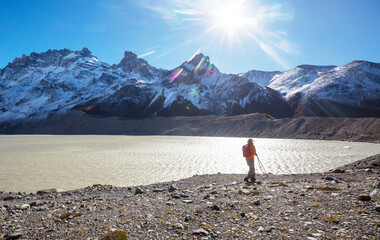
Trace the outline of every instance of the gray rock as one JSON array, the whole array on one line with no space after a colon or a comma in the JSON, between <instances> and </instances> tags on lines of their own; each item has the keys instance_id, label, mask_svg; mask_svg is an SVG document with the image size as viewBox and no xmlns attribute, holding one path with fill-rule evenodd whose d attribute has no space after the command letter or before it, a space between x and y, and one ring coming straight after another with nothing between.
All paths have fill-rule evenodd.
<instances>
[{"instance_id":1,"label":"gray rock","mask_svg":"<svg viewBox=\"0 0 380 240\"><path fill-rule=\"evenodd\" d=\"M214 204L215 205L210 206L210 209L217 211L220 211L221 209L218 205Z\"/></svg>"},{"instance_id":2,"label":"gray rock","mask_svg":"<svg viewBox=\"0 0 380 240\"><path fill-rule=\"evenodd\" d=\"M378 212L380 212L380 205L376 205L374 209Z\"/></svg>"},{"instance_id":3,"label":"gray rock","mask_svg":"<svg viewBox=\"0 0 380 240\"><path fill-rule=\"evenodd\" d=\"M328 176L324 178L326 181L331 181L335 180L335 179L329 176Z\"/></svg>"},{"instance_id":4,"label":"gray rock","mask_svg":"<svg viewBox=\"0 0 380 240\"><path fill-rule=\"evenodd\" d=\"M4 198L3 201L10 201L15 199L16 198L12 196L8 196Z\"/></svg>"},{"instance_id":5,"label":"gray rock","mask_svg":"<svg viewBox=\"0 0 380 240\"><path fill-rule=\"evenodd\" d=\"M380 189L380 181L377 181L376 183L375 181L374 188L379 189Z\"/></svg>"},{"instance_id":6,"label":"gray rock","mask_svg":"<svg viewBox=\"0 0 380 240\"><path fill-rule=\"evenodd\" d=\"M173 227L176 229L184 229L184 226L180 223L176 223L172 225L174 226Z\"/></svg>"},{"instance_id":7,"label":"gray rock","mask_svg":"<svg viewBox=\"0 0 380 240\"><path fill-rule=\"evenodd\" d=\"M253 204L257 206L261 205L261 204L260 200L256 200L252 202L254 203Z\"/></svg>"},{"instance_id":8,"label":"gray rock","mask_svg":"<svg viewBox=\"0 0 380 240\"><path fill-rule=\"evenodd\" d=\"M21 211L22 210L26 210L30 208L30 205L28 204L23 204L19 207Z\"/></svg>"},{"instance_id":9,"label":"gray rock","mask_svg":"<svg viewBox=\"0 0 380 240\"><path fill-rule=\"evenodd\" d=\"M210 195L208 194L202 198L205 199L205 200L210 198Z\"/></svg>"},{"instance_id":10,"label":"gray rock","mask_svg":"<svg viewBox=\"0 0 380 240\"><path fill-rule=\"evenodd\" d=\"M265 231L268 232L270 232L275 228L271 226L270 227L266 227Z\"/></svg>"},{"instance_id":11,"label":"gray rock","mask_svg":"<svg viewBox=\"0 0 380 240\"><path fill-rule=\"evenodd\" d=\"M260 226L258 229L259 232L263 232L265 230L264 227Z\"/></svg>"},{"instance_id":12,"label":"gray rock","mask_svg":"<svg viewBox=\"0 0 380 240\"><path fill-rule=\"evenodd\" d=\"M359 195L358 198L359 200L364 201L370 201L371 200L371 196L369 195L361 194L363 195Z\"/></svg>"},{"instance_id":13,"label":"gray rock","mask_svg":"<svg viewBox=\"0 0 380 240\"><path fill-rule=\"evenodd\" d=\"M175 204L175 203L171 201L167 201L169 202L166 202L166 205L170 206L174 206Z\"/></svg>"},{"instance_id":14,"label":"gray rock","mask_svg":"<svg viewBox=\"0 0 380 240\"><path fill-rule=\"evenodd\" d=\"M30 206L33 206L31 207L36 206L40 206L44 204L42 201L38 200L36 201L35 201L31 203L30 202Z\"/></svg>"},{"instance_id":15,"label":"gray rock","mask_svg":"<svg viewBox=\"0 0 380 240\"><path fill-rule=\"evenodd\" d=\"M170 185L168 190L170 191L168 192L173 192L177 190L178 188L173 184L174 185Z\"/></svg>"},{"instance_id":16,"label":"gray rock","mask_svg":"<svg viewBox=\"0 0 380 240\"><path fill-rule=\"evenodd\" d=\"M153 192L163 192L165 190L163 189L153 189Z\"/></svg>"},{"instance_id":17,"label":"gray rock","mask_svg":"<svg viewBox=\"0 0 380 240\"><path fill-rule=\"evenodd\" d=\"M144 190L138 187L136 187L135 191L135 195L144 193Z\"/></svg>"},{"instance_id":18,"label":"gray rock","mask_svg":"<svg viewBox=\"0 0 380 240\"><path fill-rule=\"evenodd\" d=\"M202 229L196 229L198 230L193 230L192 233L192 235L205 236L209 235L208 234L208 232L206 230Z\"/></svg>"},{"instance_id":19,"label":"gray rock","mask_svg":"<svg viewBox=\"0 0 380 240\"><path fill-rule=\"evenodd\" d=\"M18 232L13 232L15 233L10 233L5 235L4 238L5 240L18 239L22 237L22 233Z\"/></svg>"},{"instance_id":20,"label":"gray rock","mask_svg":"<svg viewBox=\"0 0 380 240\"><path fill-rule=\"evenodd\" d=\"M182 202L189 204L195 202L192 200L182 200Z\"/></svg>"},{"instance_id":21,"label":"gray rock","mask_svg":"<svg viewBox=\"0 0 380 240\"><path fill-rule=\"evenodd\" d=\"M51 188L53 189L49 189L41 190L37 191L37 194L46 194L57 193L61 193L66 191L61 189Z\"/></svg>"},{"instance_id":22,"label":"gray rock","mask_svg":"<svg viewBox=\"0 0 380 240\"><path fill-rule=\"evenodd\" d=\"M174 199L180 199L181 197L180 196L175 194L171 194L170 197Z\"/></svg>"}]
</instances>

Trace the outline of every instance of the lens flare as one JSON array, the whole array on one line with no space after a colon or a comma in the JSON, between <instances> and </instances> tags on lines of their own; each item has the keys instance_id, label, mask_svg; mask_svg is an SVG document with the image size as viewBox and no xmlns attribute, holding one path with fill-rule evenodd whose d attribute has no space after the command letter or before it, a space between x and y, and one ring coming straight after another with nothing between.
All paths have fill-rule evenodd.
<instances>
[{"instance_id":1,"label":"lens flare","mask_svg":"<svg viewBox=\"0 0 380 240\"><path fill-rule=\"evenodd\" d=\"M213 65L214 64L210 63L206 71L206 75L209 76L212 69Z\"/></svg>"},{"instance_id":2,"label":"lens flare","mask_svg":"<svg viewBox=\"0 0 380 240\"><path fill-rule=\"evenodd\" d=\"M183 69L184 68L179 68L173 72L171 78L170 82L172 82L182 73Z\"/></svg>"},{"instance_id":3,"label":"lens flare","mask_svg":"<svg viewBox=\"0 0 380 240\"><path fill-rule=\"evenodd\" d=\"M196 74L199 68L205 59L205 56L203 57L202 58L195 69L194 70L194 74Z\"/></svg>"},{"instance_id":4,"label":"lens flare","mask_svg":"<svg viewBox=\"0 0 380 240\"><path fill-rule=\"evenodd\" d=\"M189 59L186 63L188 63L200 52L202 48L199 48Z\"/></svg>"},{"instance_id":5,"label":"lens flare","mask_svg":"<svg viewBox=\"0 0 380 240\"><path fill-rule=\"evenodd\" d=\"M199 90L197 89L192 89L191 92L192 93L194 97L198 97L199 98L200 97L199 92Z\"/></svg>"}]
</instances>

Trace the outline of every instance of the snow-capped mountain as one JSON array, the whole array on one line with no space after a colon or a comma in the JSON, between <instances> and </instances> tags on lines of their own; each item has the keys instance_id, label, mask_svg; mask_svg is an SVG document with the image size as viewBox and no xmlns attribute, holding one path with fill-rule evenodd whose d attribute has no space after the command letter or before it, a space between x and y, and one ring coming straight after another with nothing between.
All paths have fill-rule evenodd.
<instances>
[{"instance_id":1,"label":"snow-capped mountain","mask_svg":"<svg viewBox=\"0 0 380 240\"><path fill-rule=\"evenodd\" d=\"M229 115L256 112L264 112L279 117L290 117L294 114L289 104L275 92L237 75L221 73L210 61L210 59L202 54L198 54L191 61L185 62L177 68L169 71L155 68L131 52L125 52L124 57L119 64L112 65L102 62L87 49L79 51L61 50L51 50L39 54L35 53L21 58L17 58L0 71L0 122L10 121L20 119L46 118L52 114L64 113L72 109L76 109L87 113L106 116L143 117L155 115L164 116L218 114Z\"/></svg>"},{"instance_id":2,"label":"snow-capped mountain","mask_svg":"<svg viewBox=\"0 0 380 240\"><path fill-rule=\"evenodd\" d=\"M245 78L262 86L268 86L270 82L276 74L281 74L281 72L279 71L269 71L271 72L265 71L252 70L242 74L239 75Z\"/></svg>"},{"instance_id":3,"label":"snow-capped mountain","mask_svg":"<svg viewBox=\"0 0 380 240\"><path fill-rule=\"evenodd\" d=\"M299 115L312 116L364 117L367 116L380 116L380 64L363 61L355 61L342 66L324 66L302 65L287 71L275 74L271 80L267 84L268 87L277 91L289 102Z\"/></svg>"},{"instance_id":4,"label":"snow-capped mountain","mask_svg":"<svg viewBox=\"0 0 380 240\"><path fill-rule=\"evenodd\" d=\"M267 113L276 117L291 117L295 115L316 116L346 116L350 117L380 116L380 64L362 61L357 61L341 66L322 66L302 65L284 72L266 72L253 70L243 74L224 74L213 65L209 57L199 54L172 70L167 70L155 68L132 52L126 51L119 64L110 65L101 61L86 48L80 51L62 50L51 50L39 54L35 53L17 58L0 71L0 122L7 122L19 119L43 119L55 114L59 114L75 109L89 114L107 116L132 117L136 118L152 116L185 116L214 114L221 115L233 115L257 112Z\"/></svg>"}]
</instances>

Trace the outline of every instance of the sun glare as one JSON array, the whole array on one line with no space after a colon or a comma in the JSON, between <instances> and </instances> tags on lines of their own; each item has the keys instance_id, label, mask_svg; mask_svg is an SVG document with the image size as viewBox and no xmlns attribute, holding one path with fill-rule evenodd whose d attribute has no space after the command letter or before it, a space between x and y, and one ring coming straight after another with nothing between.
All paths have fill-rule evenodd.
<instances>
[{"instance_id":1,"label":"sun glare","mask_svg":"<svg viewBox=\"0 0 380 240\"><path fill-rule=\"evenodd\" d=\"M223 6L218 7L220 8L215 9L215 20L217 25L228 30L232 30L243 25L245 21L245 19L243 15L243 12L239 5L236 5L228 3Z\"/></svg>"}]
</instances>

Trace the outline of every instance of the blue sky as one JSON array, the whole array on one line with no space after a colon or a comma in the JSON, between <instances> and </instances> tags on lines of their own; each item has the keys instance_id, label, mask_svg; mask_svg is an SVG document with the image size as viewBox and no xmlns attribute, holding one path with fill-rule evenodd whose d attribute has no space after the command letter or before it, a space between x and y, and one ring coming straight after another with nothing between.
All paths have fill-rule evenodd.
<instances>
[{"instance_id":1,"label":"blue sky","mask_svg":"<svg viewBox=\"0 0 380 240\"><path fill-rule=\"evenodd\" d=\"M356 60L364 60L380 62L380 33L379 29L380 17L380 1L374 0L317 0L270 1L250 0L196 0L192 1L178 0L125 0L121 1L111 0L0 0L0 68L4 67L16 57L33 52L43 52L49 49L63 49L80 50L84 47L89 48L100 60L111 64L118 63L121 59L125 50L131 51L141 56L154 66L172 70L197 52L201 52L209 56L211 61L224 73L239 73L254 69L259 70L286 70L302 64L329 65L340 65Z\"/></svg>"}]
</instances>

